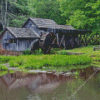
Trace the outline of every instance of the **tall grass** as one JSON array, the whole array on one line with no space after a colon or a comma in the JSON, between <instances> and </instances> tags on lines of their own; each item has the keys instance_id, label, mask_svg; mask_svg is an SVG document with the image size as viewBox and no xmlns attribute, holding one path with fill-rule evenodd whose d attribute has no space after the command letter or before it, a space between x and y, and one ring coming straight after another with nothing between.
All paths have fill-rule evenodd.
<instances>
[{"instance_id":1,"label":"tall grass","mask_svg":"<svg viewBox=\"0 0 100 100\"><path fill-rule=\"evenodd\" d=\"M67 51L65 50L60 50L62 51L57 51L56 54L64 55L68 55Z\"/></svg>"},{"instance_id":2,"label":"tall grass","mask_svg":"<svg viewBox=\"0 0 100 100\"><path fill-rule=\"evenodd\" d=\"M15 57L15 56L0 56L0 63L8 63L12 58L14 61Z\"/></svg>"},{"instance_id":3,"label":"tall grass","mask_svg":"<svg viewBox=\"0 0 100 100\"><path fill-rule=\"evenodd\" d=\"M79 56L73 55L68 56L70 55L65 56L67 55L27 55L29 56L25 55L27 56L21 56L17 57L13 60L9 61L11 67L20 67L32 69L36 69L41 68L45 66L47 67L50 66L56 67L54 66L58 67L60 66L75 65L85 65L91 63L91 58L83 55L77 55Z\"/></svg>"},{"instance_id":4,"label":"tall grass","mask_svg":"<svg viewBox=\"0 0 100 100\"><path fill-rule=\"evenodd\" d=\"M4 71L9 69L4 65L0 65L0 71Z\"/></svg>"}]
</instances>

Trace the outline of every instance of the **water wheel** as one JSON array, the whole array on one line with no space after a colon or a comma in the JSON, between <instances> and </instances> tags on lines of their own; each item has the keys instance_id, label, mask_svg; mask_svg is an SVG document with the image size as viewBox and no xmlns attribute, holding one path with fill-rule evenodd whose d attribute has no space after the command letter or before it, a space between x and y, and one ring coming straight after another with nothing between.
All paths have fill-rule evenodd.
<instances>
[{"instance_id":1,"label":"water wheel","mask_svg":"<svg viewBox=\"0 0 100 100\"><path fill-rule=\"evenodd\" d=\"M53 47L57 45L57 42L56 37L53 33L49 33L47 34L43 34L40 39L39 44L39 46L45 54L49 52L52 46Z\"/></svg>"}]
</instances>

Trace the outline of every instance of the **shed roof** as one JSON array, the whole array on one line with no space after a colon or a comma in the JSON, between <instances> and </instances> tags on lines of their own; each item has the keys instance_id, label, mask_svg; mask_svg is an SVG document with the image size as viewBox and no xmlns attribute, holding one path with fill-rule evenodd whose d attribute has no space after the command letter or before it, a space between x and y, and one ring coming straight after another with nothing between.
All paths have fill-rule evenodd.
<instances>
[{"instance_id":1,"label":"shed roof","mask_svg":"<svg viewBox=\"0 0 100 100\"><path fill-rule=\"evenodd\" d=\"M11 33L12 34L17 38L39 38L39 36L35 31L34 33L31 29L27 28L20 28L10 27L5 28L8 29Z\"/></svg>"},{"instance_id":2,"label":"shed roof","mask_svg":"<svg viewBox=\"0 0 100 100\"><path fill-rule=\"evenodd\" d=\"M58 25L60 29L72 30L76 30L70 25Z\"/></svg>"},{"instance_id":3,"label":"shed roof","mask_svg":"<svg viewBox=\"0 0 100 100\"><path fill-rule=\"evenodd\" d=\"M27 23L28 20L30 20L35 24L39 27L37 28L46 28L59 29L65 29L69 30L74 29L71 25L58 25L54 20L50 19L36 18L31 17L29 18L28 19L23 26Z\"/></svg>"},{"instance_id":4,"label":"shed roof","mask_svg":"<svg viewBox=\"0 0 100 100\"><path fill-rule=\"evenodd\" d=\"M33 22L34 23L40 28L54 28L58 26L58 25L54 20L50 19L37 18L34 18L30 17L29 20L30 18Z\"/></svg>"}]
</instances>

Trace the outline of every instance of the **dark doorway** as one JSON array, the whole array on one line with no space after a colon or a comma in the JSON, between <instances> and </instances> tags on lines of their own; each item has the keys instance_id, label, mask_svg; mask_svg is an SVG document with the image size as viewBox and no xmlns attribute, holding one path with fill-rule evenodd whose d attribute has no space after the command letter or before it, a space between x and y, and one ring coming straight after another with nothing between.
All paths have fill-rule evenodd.
<instances>
[{"instance_id":1,"label":"dark doorway","mask_svg":"<svg viewBox=\"0 0 100 100\"><path fill-rule=\"evenodd\" d=\"M0 31L4 30L3 29L3 26L1 22L0 24Z\"/></svg>"}]
</instances>

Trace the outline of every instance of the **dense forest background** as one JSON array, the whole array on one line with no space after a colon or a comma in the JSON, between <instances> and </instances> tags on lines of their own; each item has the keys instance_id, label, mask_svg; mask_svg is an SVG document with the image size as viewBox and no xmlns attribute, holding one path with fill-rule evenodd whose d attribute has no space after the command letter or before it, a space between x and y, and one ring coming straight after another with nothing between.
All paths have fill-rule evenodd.
<instances>
[{"instance_id":1,"label":"dense forest background","mask_svg":"<svg viewBox=\"0 0 100 100\"><path fill-rule=\"evenodd\" d=\"M94 35L95 34L100 33L100 0L7 0L7 7L8 25L10 26L17 27L21 27L24 22L25 22L28 17L33 17L46 18L55 20L58 24L62 24L71 25L76 29L88 30L92 30ZM2 6L1 0L0 0L0 9Z\"/></svg>"}]
</instances>

